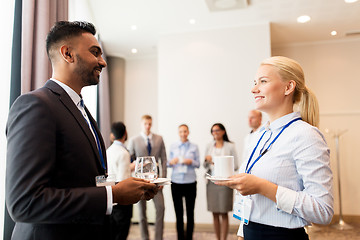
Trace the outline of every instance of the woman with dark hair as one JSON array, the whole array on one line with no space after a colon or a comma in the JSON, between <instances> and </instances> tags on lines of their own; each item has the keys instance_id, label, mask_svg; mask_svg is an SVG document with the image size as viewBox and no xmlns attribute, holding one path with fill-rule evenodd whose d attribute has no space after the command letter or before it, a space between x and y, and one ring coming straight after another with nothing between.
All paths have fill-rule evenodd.
<instances>
[{"instance_id":1,"label":"woman with dark hair","mask_svg":"<svg viewBox=\"0 0 360 240\"><path fill-rule=\"evenodd\" d=\"M218 240L225 240L227 237L229 225L228 212L232 210L233 194L233 190L227 187L221 186L216 185L209 180L206 187L207 193L207 201L208 211L213 212L213 217L215 232ZM205 157L204 166L206 169L208 174L212 175L213 168L214 164L212 160L214 156L234 156L234 161L235 171L238 167L238 162L234 144L229 140L225 127L220 123L215 123L211 128L211 133L214 140L207 145L205 152Z\"/></svg>"}]
</instances>

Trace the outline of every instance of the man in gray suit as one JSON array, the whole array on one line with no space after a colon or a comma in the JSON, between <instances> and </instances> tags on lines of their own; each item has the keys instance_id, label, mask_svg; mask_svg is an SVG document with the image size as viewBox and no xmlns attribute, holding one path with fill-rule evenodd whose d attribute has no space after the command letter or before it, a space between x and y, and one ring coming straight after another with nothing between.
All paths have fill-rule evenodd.
<instances>
[{"instance_id":1,"label":"man in gray suit","mask_svg":"<svg viewBox=\"0 0 360 240\"><path fill-rule=\"evenodd\" d=\"M6 129L7 137L6 196L7 207L11 217L16 222L12 236L12 240L44 240L107 239L109 234L108 221L114 203L125 205L135 203L141 199L151 199L156 193L159 188L143 179L129 178L113 186L96 187L95 177L99 175L105 175L107 171L106 151L102 137L95 121L84 104L80 93L83 87L98 84L101 70L106 67L106 63L102 57L102 50L94 35L96 31L92 23L82 22L68 22L64 21L56 23L47 36L47 52L51 62L53 71L52 78L41 88L21 96L15 101L10 110Z\"/></svg>"},{"instance_id":2,"label":"man in gray suit","mask_svg":"<svg viewBox=\"0 0 360 240\"><path fill-rule=\"evenodd\" d=\"M130 153L134 158L144 156L155 156L158 166L159 177L165 178L167 173L167 160L165 146L162 137L158 135L151 132L152 122L152 117L148 115L144 115L141 120L142 131L139 135L134 137L129 140L129 144L128 146ZM153 199L155 206L156 210L155 231L155 240L162 240L163 238L164 212L165 208L164 203L164 199L163 195L162 190L159 190L157 195ZM139 205L139 220L142 238L144 240L149 240L148 224L147 220L146 211L146 201L140 200Z\"/></svg>"}]
</instances>

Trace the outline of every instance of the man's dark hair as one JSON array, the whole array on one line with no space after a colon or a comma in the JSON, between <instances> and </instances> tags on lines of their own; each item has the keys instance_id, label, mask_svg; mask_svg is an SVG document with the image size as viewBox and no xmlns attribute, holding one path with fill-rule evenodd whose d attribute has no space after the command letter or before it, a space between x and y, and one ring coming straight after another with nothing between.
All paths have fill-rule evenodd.
<instances>
[{"instance_id":1,"label":"man's dark hair","mask_svg":"<svg viewBox=\"0 0 360 240\"><path fill-rule=\"evenodd\" d=\"M126 127L123 122L114 122L111 127L111 131L115 137L116 140L122 138L126 132Z\"/></svg>"},{"instance_id":2,"label":"man's dark hair","mask_svg":"<svg viewBox=\"0 0 360 240\"><path fill-rule=\"evenodd\" d=\"M87 32L93 34L91 35L96 35L96 30L93 24L88 22L82 21L75 21L71 22L67 21L60 21L55 23L55 24L50 30L47 36L46 41L46 48L48 56L51 61L51 55L50 50L51 50L53 46L64 40L71 39L69 38L75 37Z\"/></svg>"}]
</instances>

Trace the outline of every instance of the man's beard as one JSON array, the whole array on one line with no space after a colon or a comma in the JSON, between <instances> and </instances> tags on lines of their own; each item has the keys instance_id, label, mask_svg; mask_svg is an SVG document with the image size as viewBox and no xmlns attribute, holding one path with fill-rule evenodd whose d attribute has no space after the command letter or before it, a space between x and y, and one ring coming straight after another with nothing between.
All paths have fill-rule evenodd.
<instances>
[{"instance_id":1,"label":"man's beard","mask_svg":"<svg viewBox=\"0 0 360 240\"><path fill-rule=\"evenodd\" d=\"M82 58L77 54L76 54L78 65L76 69L75 68L75 73L81 78L81 82L82 80L84 86L97 85L99 82L99 78L94 75L94 69L90 70L86 65Z\"/></svg>"}]
</instances>

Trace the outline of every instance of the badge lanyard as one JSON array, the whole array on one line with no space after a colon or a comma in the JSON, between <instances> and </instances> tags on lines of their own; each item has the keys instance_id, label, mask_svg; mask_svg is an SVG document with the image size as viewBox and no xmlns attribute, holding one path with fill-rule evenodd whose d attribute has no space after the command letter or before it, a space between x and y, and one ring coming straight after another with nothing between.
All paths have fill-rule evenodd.
<instances>
[{"instance_id":1,"label":"badge lanyard","mask_svg":"<svg viewBox=\"0 0 360 240\"><path fill-rule=\"evenodd\" d=\"M262 153L261 150L259 155L251 165L250 168L248 168L252 158L258 146L266 132L266 131L263 133L256 145L252 152L248 161L246 167L245 173L250 173L250 172L253 167L262 156L268 151L271 146L278 138L284 130L288 127L294 122L300 120L301 120L301 118L297 118L292 120L284 126L274 139L269 145ZM266 144L265 142L264 147ZM271 139L271 136L270 137Z\"/></svg>"}]
</instances>

